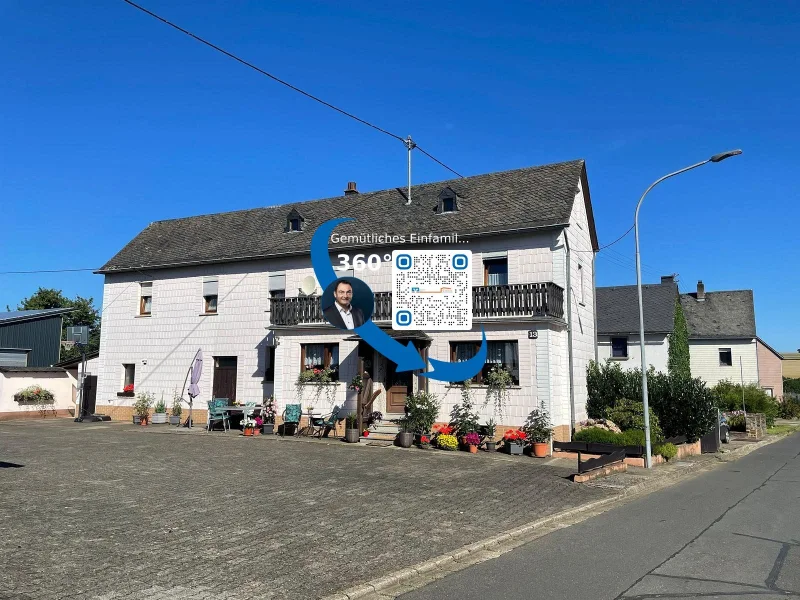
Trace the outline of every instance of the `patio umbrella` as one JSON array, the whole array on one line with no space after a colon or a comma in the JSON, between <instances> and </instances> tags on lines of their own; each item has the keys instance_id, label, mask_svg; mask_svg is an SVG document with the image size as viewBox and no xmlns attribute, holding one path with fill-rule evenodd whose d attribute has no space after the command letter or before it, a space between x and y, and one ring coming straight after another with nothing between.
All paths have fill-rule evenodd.
<instances>
[{"instance_id":1,"label":"patio umbrella","mask_svg":"<svg viewBox=\"0 0 800 600\"><path fill-rule=\"evenodd\" d=\"M189 401L190 405L188 426L192 427L192 417L193 399L201 393L198 384L202 375L203 359L202 350L199 349L193 361L191 368L191 372L190 381L188 389Z\"/></svg>"}]
</instances>

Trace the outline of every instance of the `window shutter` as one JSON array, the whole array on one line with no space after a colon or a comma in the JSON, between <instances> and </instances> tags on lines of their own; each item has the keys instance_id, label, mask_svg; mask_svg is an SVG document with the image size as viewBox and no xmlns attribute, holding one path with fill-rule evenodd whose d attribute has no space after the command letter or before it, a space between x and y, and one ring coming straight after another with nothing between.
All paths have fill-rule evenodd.
<instances>
[{"instance_id":1,"label":"window shutter","mask_svg":"<svg viewBox=\"0 0 800 600\"><path fill-rule=\"evenodd\" d=\"M269 291L278 290L286 290L286 281L285 272L280 272L278 273L274 273L269 276Z\"/></svg>"},{"instance_id":2,"label":"window shutter","mask_svg":"<svg viewBox=\"0 0 800 600\"><path fill-rule=\"evenodd\" d=\"M152 282L145 282L147 283L142 283L140 284L141 296L151 296L152 294Z\"/></svg>"},{"instance_id":3,"label":"window shutter","mask_svg":"<svg viewBox=\"0 0 800 600\"><path fill-rule=\"evenodd\" d=\"M489 260L496 259L507 258L508 254L507 249L502 251L482 252L481 256L483 260Z\"/></svg>"},{"instance_id":4,"label":"window shutter","mask_svg":"<svg viewBox=\"0 0 800 600\"><path fill-rule=\"evenodd\" d=\"M212 296L218 296L218 279L215 277L208 277L204 278L203 285L203 297Z\"/></svg>"}]
</instances>

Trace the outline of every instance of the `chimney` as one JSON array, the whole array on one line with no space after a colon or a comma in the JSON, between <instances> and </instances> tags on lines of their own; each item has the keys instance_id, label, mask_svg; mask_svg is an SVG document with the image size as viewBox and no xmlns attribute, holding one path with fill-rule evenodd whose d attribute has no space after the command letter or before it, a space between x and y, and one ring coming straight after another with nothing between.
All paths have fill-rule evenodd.
<instances>
[{"instance_id":1,"label":"chimney","mask_svg":"<svg viewBox=\"0 0 800 600\"><path fill-rule=\"evenodd\" d=\"M674 275L661 276L661 284L663 285L667 284L671 284L675 282L675 275L673 274Z\"/></svg>"},{"instance_id":2,"label":"chimney","mask_svg":"<svg viewBox=\"0 0 800 600\"><path fill-rule=\"evenodd\" d=\"M703 283L700 279L697 284L697 293L696 295L697 301L705 301L705 288Z\"/></svg>"},{"instance_id":3,"label":"chimney","mask_svg":"<svg viewBox=\"0 0 800 600\"><path fill-rule=\"evenodd\" d=\"M359 193L357 189L357 185L356 182L352 181L347 183L347 188L344 192L345 196L353 195Z\"/></svg>"}]
</instances>

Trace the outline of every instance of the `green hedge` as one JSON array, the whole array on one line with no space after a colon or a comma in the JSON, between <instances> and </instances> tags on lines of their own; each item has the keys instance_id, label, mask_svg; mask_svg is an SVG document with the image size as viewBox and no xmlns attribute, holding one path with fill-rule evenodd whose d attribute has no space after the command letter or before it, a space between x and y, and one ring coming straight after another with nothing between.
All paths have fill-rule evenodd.
<instances>
[{"instance_id":1,"label":"green hedge","mask_svg":"<svg viewBox=\"0 0 800 600\"><path fill-rule=\"evenodd\" d=\"M768 395L756 384L749 384L744 387L744 409L742 403L743 390L741 384L735 384L729 381L721 381L711 390L714 402L720 410L728 412L740 410L744 410L748 413L761 413L765 415L767 426L772 427L780 412L780 404L773 398Z\"/></svg>"},{"instance_id":2,"label":"green hedge","mask_svg":"<svg viewBox=\"0 0 800 600\"><path fill-rule=\"evenodd\" d=\"M591 427L577 432L573 437L574 441L594 443L604 443L622 446L645 446L645 432L642 430L630 430L619 433L612 432L598 427Z\"/></svg>"}]
</instances>

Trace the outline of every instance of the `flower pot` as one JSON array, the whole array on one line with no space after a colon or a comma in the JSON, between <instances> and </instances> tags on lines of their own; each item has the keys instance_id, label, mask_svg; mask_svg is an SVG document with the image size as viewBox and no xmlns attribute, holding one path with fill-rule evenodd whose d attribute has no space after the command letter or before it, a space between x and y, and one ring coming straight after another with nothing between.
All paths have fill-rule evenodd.
<instances>
[{"instance_id":1,"label":"flower pot","mask_svg":"<svg viewBox=\"0 0 800 600\"><path fill-rule=\"evenodd\" d=\"M266 423L262 425L262 433L265 435L270 435L274 434L274 423Z\"/></svg>"},{"instance_id":2,"label":"flower pot","mask_svg":"<svg viewBox=\"0 0 800 600\"><path fill-rule=\"evenodd\" d=\"M170 425L180 425L181 418L180 415L174 416L176 415L172 415L169 417L169 421Z\"/></svg>"},{"instance_id":3,"label":"flower pot","mask_svg":"<svg viewBox=\"0 0 800 600\"><path fill-rule=\"evenodd\" d=\"M359 429L345 429L345 441L349 443L359 443Z\"/></svg>"},{"instance_id":4,"label":"flower pot","mask_svg":"<svg viewBox=\"0 0 800 600\"><path fill-rule=\"evenodd\" d=\"M141 421L141 417L138 415L133 415L133 424L135 425L139 425Z\"/></svg>"},{"instance_id":5,"label":"flower pot","mask_svg":"<svg viewBox=\"0 0 800 600\"><path fill-rule=\"evenodd\" d=\"M144 417L142 417L140 421L140 426L144 426L148 425L148 418Z\"/></svg>"},{"instance_id":6,"label":"flower pot","mask_svg":"<svg viewBox=\"0 0 800 600\"><path fill-rule=\"evenodd\" d=\"M489 452L495 452L496 450L496 442L492 441L487 441L486 444L486 451Z\"/></svg>"},{"instance_id":7,"label":"flower pot","mask_svg":"<svg viewBox=\"0 0 800 600\"><path fill-rule=\"evenodd\" d=\"M414 439L414 432L401 432L397 434L396 441L397 445L403 448L410 448L413 443Z\"/></svg>"},{"instance_id":8,"label":"flower pot","mask_svg":"<svg viewBox=\"0 0 800 600\"><path fill-rule=\"evenodd\" d=\"M523 448L522 444L511 442L504 442L504 448L505 452L511 455L522 455Z\"/></svg>"},{"instance_id":9,"label":"flower pot","mask_svg":"<svg viewBox=\"0 0 800 600\"><path fill-rule=\"evenodd\" d=\"M167 414L165 413L153 413L151 422L154 424L163 424L167 423Z\"/></svg>"},{"instance_id":10,"label":"flower pot","mask_svg":"<svg viewBox=\"0 0 800 600\"><path fill-rule=\"evenodd\" d=\"M252 429L254 437L255 436L261 435L261 431L260 427L256 427Z\"/></svg>"},{"instance_id":11,"label":"flower pot","mask_svg":"<svg viewBox=\"0 0 800 600\"><path fill-rule=\"evenodd\" d=\"M243 434L245 436L253 436L254 434L254 429L249 427L245 428L244 427Z\"/></svg>"},{"instance_id":12,"label":"flower pot","mask_svg":"<svg viewBox=\"0 0 800 600\"><path fill-rule=\"evenodd\" d=\"M472 444L470 444L469 447L469 452L472 453L477 453L478 451L478 445Z\"/></svg>"},{"instance_id":13,"label":"flower pot","mask_svg":"<svg viewBox=\"0 0 800 600\"><path fill-rule=\"evenodd\" d=\"M533 442L533 456L538 457L546 457L548 450L548 443L544 442Z\"/></svg>"}]
</instances>

